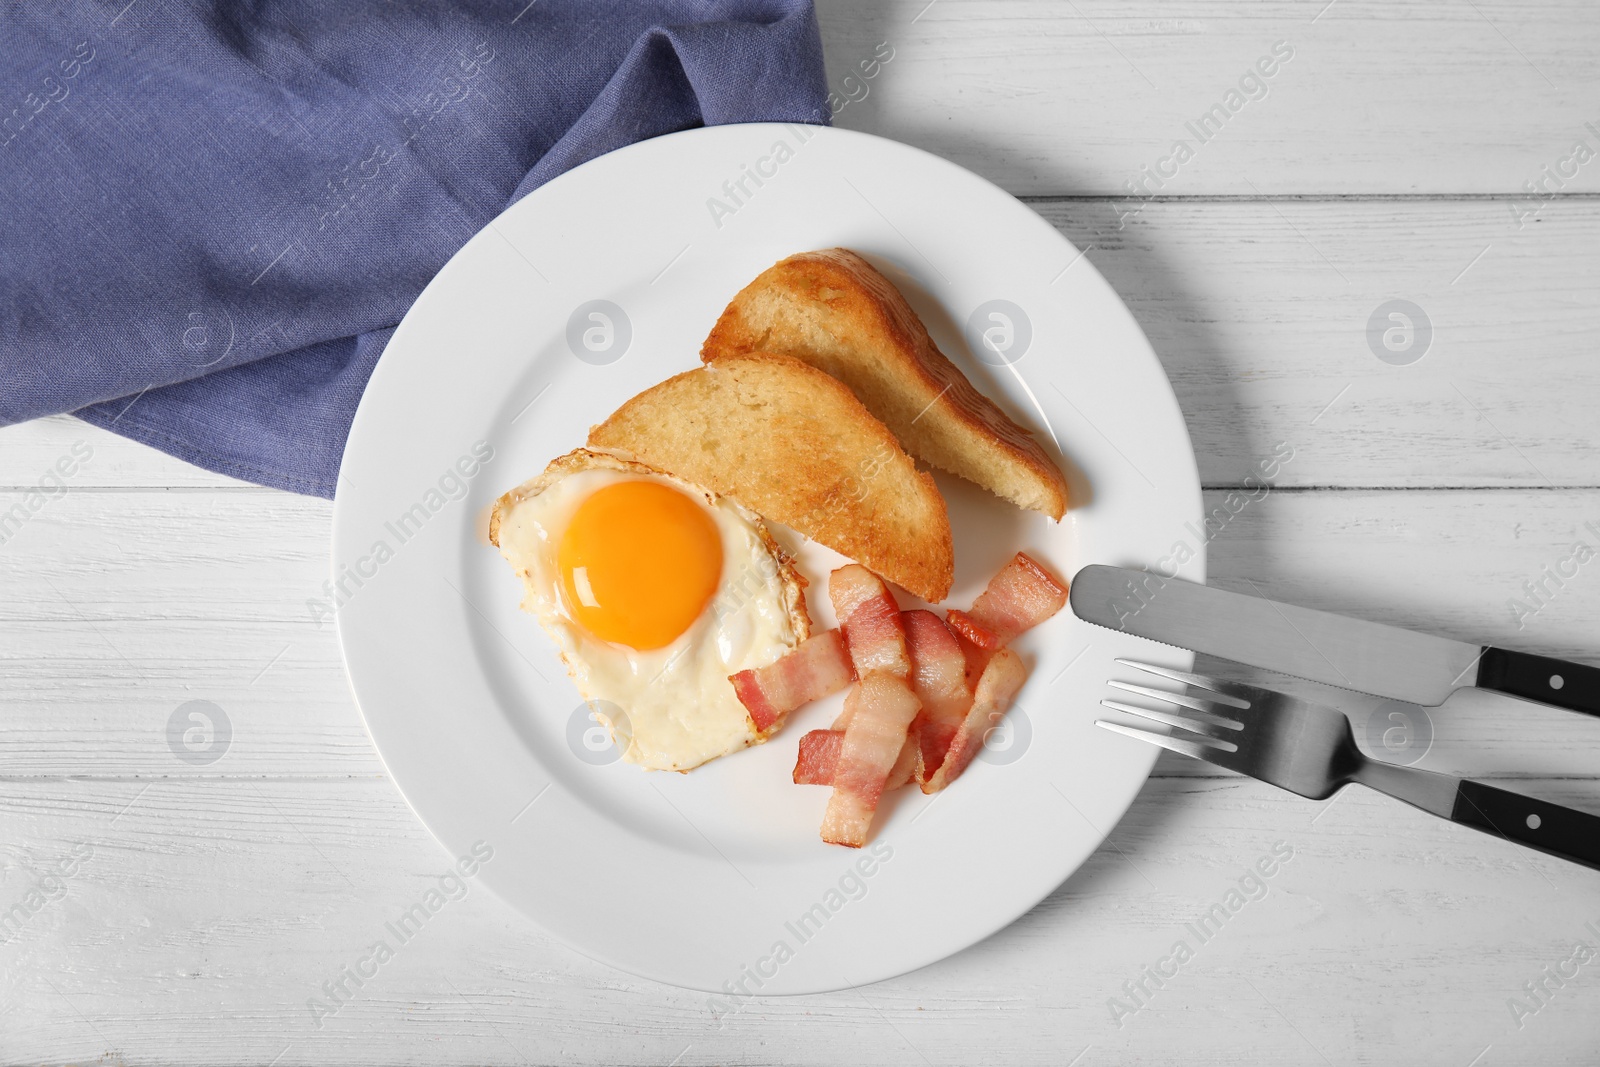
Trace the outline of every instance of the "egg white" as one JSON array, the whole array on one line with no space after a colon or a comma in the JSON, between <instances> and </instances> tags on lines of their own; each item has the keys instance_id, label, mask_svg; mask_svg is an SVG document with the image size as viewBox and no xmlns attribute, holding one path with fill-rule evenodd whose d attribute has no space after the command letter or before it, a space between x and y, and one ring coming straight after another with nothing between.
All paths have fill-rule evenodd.
<instances>
[{"instance_id":1,"label":"egg white","mask_svg":"<svg viewBox=\"0 0 1600 1067\"><path fill-rule=\"evenodd\" d=\"M771 663L804 639L791 610L792 591L758 517L732 501L666 475L593 467L558 477L514 502L500 518L498 537L501 552L526 583L522 609L534 615L555 641L577 687L623 750L622 760L650 769L685 771L758 740L728 678L732 673ZM577 508L593 493L609 484L646 479L676 487L704 506L721 534L723 565L716 594L689 628L669 645L645 652L602 640L572 620L563 601L557 555L560 540Z\"/></svg>"}]
</instances>

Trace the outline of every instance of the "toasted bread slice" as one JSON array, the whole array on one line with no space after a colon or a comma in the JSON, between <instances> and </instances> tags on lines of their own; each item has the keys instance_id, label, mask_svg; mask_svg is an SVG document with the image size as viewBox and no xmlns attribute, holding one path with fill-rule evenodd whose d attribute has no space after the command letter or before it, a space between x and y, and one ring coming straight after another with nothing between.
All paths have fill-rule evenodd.
<instances>
[{"instance_id":1,"label":"toasted bread slice","mask_svg":"<svg viewBox=\"0 0 1600 1067\"><path fill-rule=\"evenodd\" d=\"M839 381L799 360L766 356L756 358L730 357L679 375L642 392L589 432L588 445L617 451L737 501L766 518L784 524L853 559L925 600L936 603L948 595L953 573L953 549L947 508L931 477L904 452L888 429Z\"/></svg>"},{"instance_id":2,"label":"toasted bread slice","mask_svg":"<svg viewBox=\"0 0 1600 1067\"><path fill-rule=\"evenodd\" d=\"M1066 509L1068 492L1064 477L1033 437L979 392L939 349L900 292L864 259L845 248L792 255L765 271L734 297L703 344L702 359L709 362L732 356L784 356L800 359L843 381L894 434L910 453L930 465L961 476L1026 509L1038 510L1059 521Z\"/></svg>"}]
</instances>

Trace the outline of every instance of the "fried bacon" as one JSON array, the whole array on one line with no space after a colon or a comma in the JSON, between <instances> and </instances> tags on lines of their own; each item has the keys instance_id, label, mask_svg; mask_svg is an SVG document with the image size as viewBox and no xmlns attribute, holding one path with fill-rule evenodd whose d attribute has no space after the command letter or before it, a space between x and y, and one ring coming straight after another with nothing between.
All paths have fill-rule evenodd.
<instances>
[{"instance_id":1,"label":"fried bacon","mask_svg":"<svg viewBox=\"0 0 1600 1067\"><path fill-rule=\"evenodd\" d=\"M890 790L913 779L922 785L942 761L973 700L965 679L965 658L954 635L935 614L925 609L902 613L902 622L911 669L910 684L923 707L909 730L898 764L884 786ZM857 702L849 701L830 731L814 731L802 738L795 773L796 784L832 784L839 744Z\"/></svg>"},{"instance_id":2,"label":"fried bacon","mask_svg":"<svg viewBox=\"0 0 1600 1067\"><path fill-rule=\"evenodd\" d=\"M788 713L805 704L843 690L855 677L840 631L828 630L813 636L770 665L739 672L729 677L738 698L745 707L757 733L764 736L774 731Z\"/></svg>"},{"instance_id":3,"label":"fried bacon","mask_svg":"<svg viewBox=\"0 0 1600 1067\"><path fill-rule=\"evenodd\" d=\"M902 613L902 620L911 667L910 679L912 686L930 717L960 720L973 699L964 677L964 659L955 635L933 612L919 609Z\"/></svg>"},{"instance_id":4,"label":"fried bacon","mask_svg":"<svg viewBox=\"0 0 1600 1067\"><path fill-rule=\"evenodd\" d=\"M867 672L847 697L850 719L842 740L833 782L834 788L821 827L821 837L826 842L855 847L864 845L881 795L906 746L908 730L921 705L903 676L884 669Z\"/></svg>"},{"instance_id":5,"label":"fried bacon","mask_svg":"<svg viewBox=\"0 0 1600 1067\"><path fill-rule=\"evenodd\" d=\"M1018 636L1056 614L1067 603L1068 589L1025 552L1018 552L993 578L968 612L950 611L949 623L955 631L974 645L991 651L1007 645Z\"/></svg>"},{"instance_id":6,"label":"fried bacon","mask_svg":"<svg viewBox=\"0 0 1600 1067\"><path fill-rule=\"evenodd\" d=\"M794 784L832 785L845 734L842 728L812 730L801 737L793 778ZM920 780L922 747L915 726L915 720L894 766L885 780L884 790L891 790L907 784L914 779Z\"/></svg>"},{"instance_id":7,"label":"fried bacon","mask_svg":"<svg viewBox=\"0 0 1600 1067\"><path fill-rule=\"evenodd\" d=\"M966 682L966 658L956 637L936 615L926 609L904 612L902 617L912 669L911 685L923 706L917 722L920 757L916 780L922 786L938 768L972 704L972 693Z\"/></svg>"},{"instance_id":8,"label":"fried bacon","mask_svg":"<svg viewBox=\"0 0 1600 1067\"><path fill-rule=\"evenodd\" d=\"M886 671L903 679L908 676L910 669L899 607L891 593L878 577L859 564L850 564L834 571L829 578L829 593L844 635L845 644L857 676L863 678L874 670Z\"/></svg>"},{"instance_id":9,"label":"fried bacon","mask_svg":"<svg viewBox=\"0 0 1600 1067\"><path fill-rule=\"evenodd\" d=\"M799 741L797 760L793 773L794 784L832 785L845 734L844 729L818 729L804 734Z\"/></svg>"},{"instance_id":10,"label":"fried bacon","mask_svg":"<svg viewBox=\"0 0 1600 1067\"><path fill-rule=\"evenodd\" d=\"M885 781L885 790L892 790L905 785L915 779L920 779L921 760L920 733L921 712L917 713L909 726L900 752Z\"/></svg>"},{"instance_id":11,"label":"fried bacon","mask_svg":"<svg viewBox=\"0 0 1600 1067\"><path fill-rule=\"evenodd\" d=\"M959 776L981 749L987 732L998 725L1026 678L1026 671L1019 655L1009 648L1001 648L990 658L979 679L971 707L957 731L941 764L929 777L923 788L925 793L939 792Z\"/></svg>"},{"instance_id":12,"label":"fried bacon","mask_svg":"<svg viewBox=\"0 0 1600 1067\"><path fill-rule=\"evenodd\" d=\"M1003 646L998 637L973 619L969 613L956 609L950 609L945 620L948 628L964 642L969 645L985 651L993 651Z\"/></svg>"},{"instance_id":13,"label":"fried bacon","mask_svg":"<svg viewBox=\"0 0 1600 1067\"><path fill-rule=\"evenodd\" d=\"M828 584L843 640L832 630L830 651L812 653L827 668L807 667L826 677L826 685L811 680L779 682L780 668L818 638L763 671L775 672L771 681L759 672L743 672L733 681L759 730L806 701L838 690L853 676L859 677L832 729L812 731L801 738L793 778L797 784L831 784L833 788L821 829L823 841L857 847L864 844L883 792L915 780L927 794L947 788L980 752L987 732L999 724L1027 677L1020 655L1006 646L1019 635L1058 613L1067 601L1067 589L1026 553L1018 552L990 582L969 611L951 610L944 621L925 609L902 613L884 583L865 568L852 564L834 571Z\"/></svg>"}]
</instances>

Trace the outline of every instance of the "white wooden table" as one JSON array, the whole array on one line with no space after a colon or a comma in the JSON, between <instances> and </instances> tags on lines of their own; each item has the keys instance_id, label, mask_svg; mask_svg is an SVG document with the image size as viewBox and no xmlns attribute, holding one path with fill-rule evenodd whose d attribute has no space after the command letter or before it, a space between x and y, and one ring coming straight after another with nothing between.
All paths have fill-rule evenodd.
<instances>
[{"instance_id":1,"label":"white wooden table","mask_svg":"<svg viewBox=\"0 0 1600 1067\"><path fill-rule=\"evenodd\" d=\"M1424 1064L1593 1063L1600 1045L1600 961L1569 963L1578 939L1600 948L1600 876L1441 822L1363 791L1319 805L1166 758L1106 847L1041 906L992 939L926 970L848 994L761 1000L718 1030L703 997L613 972L547 940L482 889L452 907L319 1028L307 1006L448 863L385 776L352 704L331 630L310 627L304 606L325 575L330 505L217 478L63 417L0 431L0 512L81 441L93 451L69 485L0 546L0 916L22 901L26 919L0 933L0 1059L7 1063L673 1063ZM1269 496L1239 513L1210 547L1213 582L1437 632L1595 662L1600 654L1600 560L1584 565L1532 613L1511 606L1580 540L1600 550L1600 160L1574 159L1574 141L1600 152L1600 10L1589 0L1427 2L1006 0L826 1L821 10L832 84L849 100L837 122L927 147L999 182L1081 246L1132 307L1168 367L1214 504L1280 441L1296 449ZM1513 780L1516 788L1600 811L1600 720L1470 695L1436 716L1427 767ZM1279 841L1294 851L1268 887L1141 1004L1123 990ZM167 743L168 717L188 700L214 701L233 727L225 757L205 767L179 761ZM1422 307L1433 331L1427 354L1406 366L1380 360L1368 340L1368 317L1392 298ZM1180 165L1171 145L1280 43L1289 58ZM882 41L894 57L865 88L845 79ZM1146 166L1170 173L1148 199L1125 191ZM1113 1021L1111 997L1138 1009Z\"/></svg>"}]
</instances>

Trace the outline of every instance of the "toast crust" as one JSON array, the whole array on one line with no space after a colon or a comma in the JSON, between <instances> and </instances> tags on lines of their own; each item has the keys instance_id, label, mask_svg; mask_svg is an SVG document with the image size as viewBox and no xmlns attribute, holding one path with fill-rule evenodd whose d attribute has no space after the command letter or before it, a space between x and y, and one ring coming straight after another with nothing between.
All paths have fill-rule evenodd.
<instances>
[{"instance_id":1,"label":"toast crust","mask_svg":"<svg viewBox=\"0 0 1600 1067\"><path fill-rule=\"evenodd\" d=\"M892 283L856 253L842 247L790 256L766 270L734 297L706 339L700 356L707 364L731 357L785 357L799 359L846 383L870 411L888 426L908 452L934 467L959 475L1026 509L1038 510L1059 521L1068 505L1068 487L1061 472L1033 437L978 391L933 342L922 322Z\"/></svg>"},{"instance_id":2,"label":"toast crust","mask_svg":"<svg viewBox=\"0 0 1600 1067\"><path fill-rule=\"evenodd\" d=\"M588 444L641 462L735 500L767 519L781 523L849 557L927 601L936 603L948 595L953 573L953 548L947 508L930 475L918 468L889 431L842 382L798 359L763 357L729 357L673 377L642 392L589 432Z\"/></svg>"}]
</instances>

